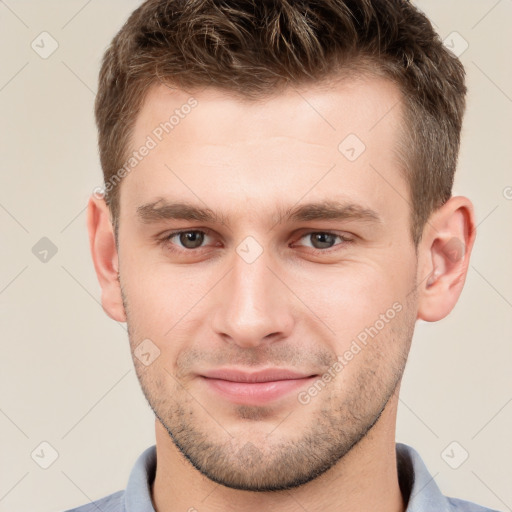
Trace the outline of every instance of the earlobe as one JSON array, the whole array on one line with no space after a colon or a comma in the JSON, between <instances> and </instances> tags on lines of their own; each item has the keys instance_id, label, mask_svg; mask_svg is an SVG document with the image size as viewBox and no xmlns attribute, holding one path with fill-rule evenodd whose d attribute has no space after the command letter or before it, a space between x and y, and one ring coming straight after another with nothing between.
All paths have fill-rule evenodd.
<instances>
[{"instance_id":1,"label":"earlobe","mask_svg":"<svg viewBox=\"0 0 512 512\"><path fill-rule=\"evenodd\" d=\"M469 199L461 196L451 198L441 207L433 213L425 227L423 237L419 247L417 284L418 292L418 318L430 322L437 321L447 316L453 309L462 291L469 265L470 257L476 235L476 229L473 206Z\"/></svg>"},{"instance_id":2,"label":"earlobe","mask_svg":"<svg viewBox=\"0 0 512 512\"><path fill-rule=\"evenodd\" d=\"M118 256L113 229L110 220L109 209L104 199L93 196L89 199L87 217L87 223L91 253L95 269L102 291L102 307L109 317L121 323L127 321L122 299L120 282L118 277L119 265Z\"/></svg>"}]
</instances>

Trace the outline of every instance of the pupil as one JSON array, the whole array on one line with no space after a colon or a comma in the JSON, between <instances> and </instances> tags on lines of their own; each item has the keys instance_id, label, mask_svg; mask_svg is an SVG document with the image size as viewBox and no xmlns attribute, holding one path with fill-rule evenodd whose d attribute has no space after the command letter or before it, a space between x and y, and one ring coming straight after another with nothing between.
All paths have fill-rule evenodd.
<instances>
[{"instance_id":1,"label":"pupil","mask_svg":"<svg viewBox=\"0 0 512 512\"><path fill-rule=\"evenodd\" d=\"M334 236L326 233L317 233L313 235L315 241L320 243L320 247L314 247L319 248L329 248L333 242L332 238Z\"/></svg>"},{"instance_id":2,"label":"pupil","mask_svg":"<svg viewBox=\"0 0 512 512\"><path fill-rule=\"evenodd\" d=\"M204 238L202 233L195 231L191 232L185 232L180 235L180 241L184 247L189 248L195 248L200 246Z\"/></svg>"}]
</instances>

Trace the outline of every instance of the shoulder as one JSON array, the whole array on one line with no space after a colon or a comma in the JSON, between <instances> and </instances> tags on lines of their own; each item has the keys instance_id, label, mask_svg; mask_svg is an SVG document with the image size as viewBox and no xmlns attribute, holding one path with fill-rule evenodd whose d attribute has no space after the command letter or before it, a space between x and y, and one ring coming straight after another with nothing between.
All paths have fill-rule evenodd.
<instances>
[{"instance_id":1,"label":"shoulder","mask_svg":"<svg viewBox=\"0 0 512 512\"><path fill-rule=\"evenodd\" d=\"M116 492L93 502L65 511L66 512L98 512L99 510L102 512L125 512L124 503L124 497L125 491L121 490Z\"/></svg>"},{"instance_id":2,"label":"shoulder","mask_svg":"<svg viewBox=\"0 0 512 512\"><path fill-rule=\"evenodd\" d=\"M132 469L125 489L121 490L97 500L72 509L67 510L64 512L126 512L126 510L140 512L154 512L151 499L151 484L154 479L156 468L156 445L152 445L139 455Z\"/></svg>"},{"instance_id":3,"label":"shoulder","mask_svg":"<svg viewBox=\"0 0 512 512\"><path fill-rule=\"evenodd\" d=\"M457 512L499 512L498 510L492 509L461 499L450 497L445 497L450 505L450 511Z\"/></svg>"},{"instance_id":4,"label":"shoulder","mask_svg":"<svg viewBox=\"0 0 512 512\"><path fill-rule=\"evenodd\" d=\"M397 466L400 488L408 504L406 512L419 512L435 510L437 512L500 512L469 501L457 498L447 496L441 491L418 452L410 446L402 443L396 443Z\"/></svg>"}]
</instances>

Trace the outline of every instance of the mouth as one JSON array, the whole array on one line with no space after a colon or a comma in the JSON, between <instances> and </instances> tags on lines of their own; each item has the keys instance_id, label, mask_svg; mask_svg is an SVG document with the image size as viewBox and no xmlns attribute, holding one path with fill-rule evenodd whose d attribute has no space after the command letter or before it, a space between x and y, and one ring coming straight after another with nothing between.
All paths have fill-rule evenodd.
<instances>
[{"instance_id":1,"label":"mouth","mask_svg":"<svg viewBox=\"0 0 512 512\"><path fill-rule=\"evenodd\" d=\"M310 384L318 375L300 373L291 370L275 368L271 368L254 372L249 372L233 369L220 369L205 373L199 376L211 392L236 404L245 405L263 405L281 398Z\"/></svg>"}]
</instances>

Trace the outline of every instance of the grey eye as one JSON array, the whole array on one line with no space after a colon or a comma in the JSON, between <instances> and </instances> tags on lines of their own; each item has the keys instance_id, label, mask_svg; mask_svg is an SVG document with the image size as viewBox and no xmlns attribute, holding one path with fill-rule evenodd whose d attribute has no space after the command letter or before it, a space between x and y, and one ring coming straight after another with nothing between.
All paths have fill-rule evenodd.
<instances>
[{"instance_id":1,"label":"grey eye","mask_svg":"<svg viewBox=\"0 0 512 512\"><path fill-rule=\"evenodd\" d=\"M197 248L201 246L204 240L204 233L200 231L185 231L173 236L179 236L179 241L181 245L185 248L189 249L193 249Z\"/></svg>"},{"instance_id":2,"label":"grey eye","mask_svg":"<svg viewBox=\"0 0 512 512\"><path fill-rule=\"evenodd\" d=\"M329 248L333 246L338 235L334 235L327 233L319 233L313 233L309 235L311 238L314 247L320 249Z\"/></svg>"}]
</instances>

